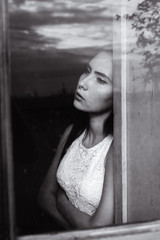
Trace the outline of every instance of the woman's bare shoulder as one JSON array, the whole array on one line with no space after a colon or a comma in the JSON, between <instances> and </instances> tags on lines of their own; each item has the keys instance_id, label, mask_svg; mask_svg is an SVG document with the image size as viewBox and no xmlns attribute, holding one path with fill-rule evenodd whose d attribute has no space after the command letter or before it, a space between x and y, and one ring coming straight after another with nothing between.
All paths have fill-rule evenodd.
<instances>
[{"instance_id":1,"label":"woman's bare shoulder","mask_svg":"<svg viewBox=\"0 0 160 240\"><path fill-rule=\"evenodd\" d=\"M61 138L57 147L56 153L55 154L51 165L50 168L51 169L54 171L55 171L55 168L56 170L59 163L63 149L69 135L72 129L73 125L69 125L65 130Z\"/></svg>"},{"instance_id":2,"label":"woman's bare shoulder","mask_svg":"<svg viewBox=\"0 0 160 240\"><path fill-rule=\"evenodd\" d=\"M70 133L73 127L73 124L71 124L65 129L64 134L67 138Z\"/></svg>"},{"instance_id":3,"label":"woman's bare shoulder","mask_svg":"<svg viewBox=\"0 0 160 240\"><path fill-rule=\"evenodd\" d=\"M106 156L105 167L107 168L109 163L112 164L113 164L113 160L114 148L114 140L112 140L112 142L110 146Z\"/></svg>"},{"instance_id":4,"label":"woman's bare shoulder","mask_svg":"<svg viewBox=\"0 0 160 240\"><path fill-rule=\"evenodd\" d=\"M73 127L73 124L70 124L65 130L61 138L61 141L59 141L63 144L65 144L65 142L66 142L69 135Z\"/></svg>"},{"instance_id":5,"label":"woman's bare shoulder","mask_svg":"<svg viewBox=\"0 0 160 240\"><path fill-rule=\"evenodd\" d=\"M72 124L68 126L65 130L61 137L57 150L59 152L61 152L66 142L71 131L73 127L73 124Z\"/></svg>"},{"instance_id":6,"label":"woman's bare shoulder","mask_svg":"<svg viewBox=\"0 0 160 240\"><path fill-rule=\"evenodd\" d=\"M114 146L114 139L113 139L110 146L109 150L109 154L113 154Z\"/></svg>"}]
</instances>

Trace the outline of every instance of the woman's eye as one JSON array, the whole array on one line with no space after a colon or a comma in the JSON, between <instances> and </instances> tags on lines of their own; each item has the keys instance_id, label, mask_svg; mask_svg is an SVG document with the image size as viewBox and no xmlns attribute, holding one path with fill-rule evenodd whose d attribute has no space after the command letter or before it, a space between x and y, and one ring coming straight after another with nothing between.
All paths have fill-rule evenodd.
<instances>
[{"instance_id":1,"label":"woman's eye","mask_svg":"<svg viewBox=\"0 0 160 240\"><path fill-rule=\"evenodd\" d=\"M100 84L106 84L107 82L101 78L98 77L97 80Z\"/></svg>"}]
</instances>

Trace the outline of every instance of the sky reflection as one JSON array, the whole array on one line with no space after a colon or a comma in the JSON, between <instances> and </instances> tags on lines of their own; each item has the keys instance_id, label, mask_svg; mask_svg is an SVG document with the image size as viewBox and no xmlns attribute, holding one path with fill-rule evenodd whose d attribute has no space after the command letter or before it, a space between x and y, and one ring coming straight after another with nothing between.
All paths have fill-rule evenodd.
<instances>
[{"instance_id":1,"label":"sky reflection","mask_svg":"<svg viewBox=\"0 0 160 240\"><path fill-rule=\"evenodd\" d=\"M75 83L75 81L81 73L85 64L97 53L102 49L112 49L112 37L113 27L112 18L119 10L120 0L118 3L111 0L97 0L42 0L9 0L10 26L10 38L11 60L11 72L13 95L23 96L30 91L32 96L35 91L42 96L45 95L49 95L61 91L62 86L66 88L67 91L73 91ZM64 78L59 77L59 73L61 76L63 71ZM132 5L136 2L141 0L133 0ZM70 81L70 88L68 88L68 81ZM61 74L56 71L61 70ZM72 69L73 74L70 73Z\"/></svg>"}]
</instances>

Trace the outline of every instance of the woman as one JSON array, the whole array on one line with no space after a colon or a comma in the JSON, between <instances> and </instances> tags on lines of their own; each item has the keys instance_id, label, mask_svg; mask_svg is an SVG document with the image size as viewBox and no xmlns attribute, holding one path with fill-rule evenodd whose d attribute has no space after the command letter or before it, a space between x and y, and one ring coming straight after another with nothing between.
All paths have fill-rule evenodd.
<instances>
[{"instance_id":1,"label":"woman","mask_svg":"<svg viewBox=\"0 0 160 240\"><path fill-rule=\"evenodd\" d=\"M90 61L85 73L83 73L79 80L75 94L73 106L80 111L84 118L78 117L76 122L67 128L60 142L55 156L39 192L39 204L62 226L67 229L82 229L110 225L112 225L114 220L114 202L113 179L113 131L112 126L113 122L112 115L113 106L112 81L112 53L101 52Z\"/></svg>"}]
</instances>

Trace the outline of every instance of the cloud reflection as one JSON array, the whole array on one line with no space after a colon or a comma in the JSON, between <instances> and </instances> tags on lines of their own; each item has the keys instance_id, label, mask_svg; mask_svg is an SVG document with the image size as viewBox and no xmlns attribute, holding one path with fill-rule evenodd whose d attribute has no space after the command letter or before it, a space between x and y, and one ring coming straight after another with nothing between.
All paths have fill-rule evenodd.
<instances>
[{"instance_id":1,"label":"cloud reflection","mask_svg":"<svg viewBox=\"0 0 160 240\"><path fill-rule=\"evenodd\" d=\"M34 30L39 36L42 36L46 38L46 41L50 39L50 40L54 39L54 35L55 37L60 40L55 44L53 44L53 47L55 47L59 49L76 48L90 47L94 47L101 46L99 47L105 46L107 42L111 42L111 35L106 36L106 34L110 29L110 27L106 26L102 26L101 24L97 24L96 29L96 33L95 31L95 27L91 25L92 26L88 27L88 24L83 23L81 24L75 23L71 23L69 24L61 24L61 26L57 25L52 26L50 25L35 27Z\"/></svg>"},{"instance_id":2,"label":"cloud reflection","mask_svg":"<svg viewBox=\"0 0 160 240\"><path fill-rule=\"evenodd\" d=\"M12 85L13 94L24 97L26 90L32 92L37 91L40 96L54 93L61 90L64 85L68 91L73 91L75 81L81 73L82 69L87 62L97 53L98 49L104 47L111 48L112 42L112 1L110 0L82 0L44 0L9 0L10 26L10 36L12 65L11 67L13 87Z\"/></svg>"},{"instance_id":3,"label":"cloud reflection","mask_svg":"<svg viewBox=\"0 0 160 240\"><path fill-rule=\"evenodd\" d=\"M66 49L72 48L89 47L87 46L93 47L94 46L101 47L107 44L107 41L111 40L107 35L108 32L111 32L112 24L111 26L112 20L110 15L111 13L111 1L100 0L97 5L97 1L88 1L76 0L78 1L70 0L65 1L63 0L46 1L34 0L26 0L20 1L14 0L10 1L9 7L10 13L11 30L13 41L12 48L17 48L16 43L20 46L22 45L31 50L30 41L31 38L35 39L35 34L38 42L41 41L40 49L51 48L62 48ZM21 37L22 36L22 32L31 35L29 41L25 40L24 39L25 43L19 45L19 41L24 41ZM37 44L33 41L32 49L36 49L38 48ZM15 36L17 41L14 41ZM54 42L51 45L51 40ZM54 41L55 39L60 41ZM19 40L18 39L18 33L19 35Z\"/></svg>"}]
</instances>

